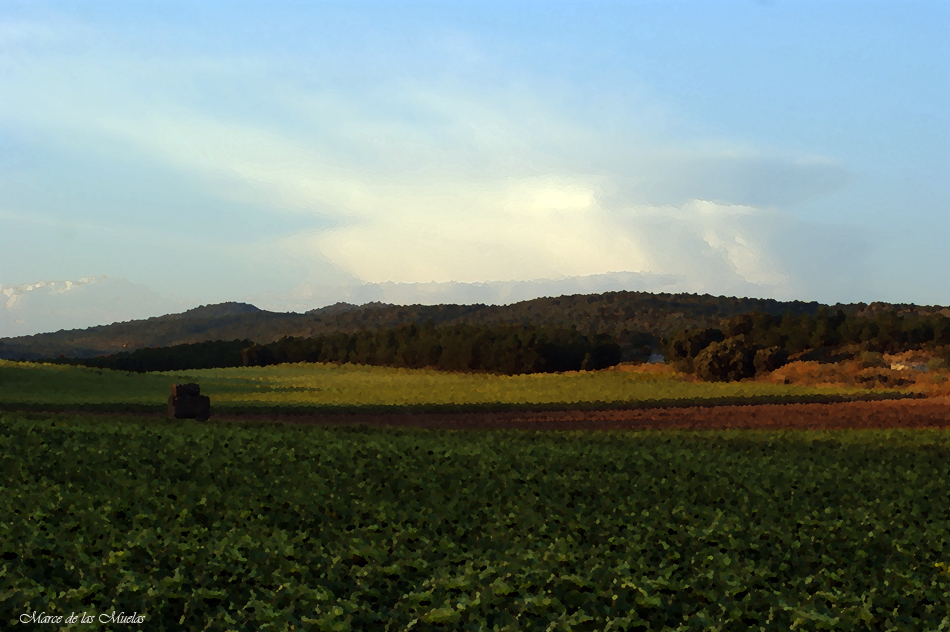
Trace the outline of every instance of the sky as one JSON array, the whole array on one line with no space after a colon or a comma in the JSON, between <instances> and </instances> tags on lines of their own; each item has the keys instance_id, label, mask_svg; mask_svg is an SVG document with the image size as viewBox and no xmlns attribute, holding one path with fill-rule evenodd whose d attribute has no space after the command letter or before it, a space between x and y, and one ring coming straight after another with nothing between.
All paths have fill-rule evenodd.
<instances>
[{"instance_id":1,"label":"sky","mask_svg":"<svg viewBox=\"0 0 950 632\"><path fill-rule=\"evenodd\" d=\"M950 2L935 1L847 1L403 2L4 2L0 3L0 308L0 336L41 327L16 317L28 288L63 297L99 278L115 279L136 290L121 297L145 310L244 300L268 309L320 307L336 289L520 282L618 274L644 289L836 302L882 301L950 305ZM65 297L42 304L74 326ZM98 304L95 319L109 320L111 312Z\"/></svg>"}]
</instances>

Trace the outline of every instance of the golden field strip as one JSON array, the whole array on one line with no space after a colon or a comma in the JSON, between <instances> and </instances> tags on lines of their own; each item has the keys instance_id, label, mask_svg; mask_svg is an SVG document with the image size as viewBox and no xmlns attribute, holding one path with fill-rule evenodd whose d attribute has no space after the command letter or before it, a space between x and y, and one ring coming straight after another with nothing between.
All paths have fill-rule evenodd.
<instances>
[{"instance_id":1,"label":"golden field strip","mask_svg":"<svg viewBox=\"0 0 950 632\"><path fill-rule=\"evenodd\" d=\"M503 375L459 373L351 365L295 364L140 374L61 365L0 361L0 406L50 406L56 408L93 405L125 405L161 408L166 402L172 382L198 382L202 393L210 396L213 408L219 411L263 411L269 409L399 408L476 409L493 405L519 407L625 406L702 405L748 401L788 402L897 397L900 393L843 386L813 386L761 382L701 383L668 371L658 371L651 367L623 366L601 371L507 376Z\"/></svg>"}]
</instances>

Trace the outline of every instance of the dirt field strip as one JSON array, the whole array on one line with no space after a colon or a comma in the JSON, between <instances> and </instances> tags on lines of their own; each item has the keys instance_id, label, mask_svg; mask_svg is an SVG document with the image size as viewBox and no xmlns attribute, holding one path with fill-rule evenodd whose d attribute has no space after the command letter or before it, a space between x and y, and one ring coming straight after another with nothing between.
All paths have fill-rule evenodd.
<instances>
[{"instance_id":1,"label":"dirt field strip","mask_svg":"<svg viewBox=\"0 0 950 632\"><path fill-rule=\"evenodd\" d=\"M678 429L682 430L733 429L789 430L814 429L950 428L950 397L928 399L824 404L776 404L619 410L491 413L348 415L299 415L289 414L267 415L215 415L214 419L224 421L270 421L327 425L361 425L455 429L594 430L623 429Z\"/></svg>"}]
</instances>

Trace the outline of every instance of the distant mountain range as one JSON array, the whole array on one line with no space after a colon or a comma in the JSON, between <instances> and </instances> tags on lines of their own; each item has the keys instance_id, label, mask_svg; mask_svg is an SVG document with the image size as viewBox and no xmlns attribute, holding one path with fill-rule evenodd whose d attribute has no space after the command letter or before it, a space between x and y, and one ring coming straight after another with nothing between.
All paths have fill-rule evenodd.
<instances>
[{"instance_id":1,"label":"distant mountain range","mask_svg":"<svg viewBox=\"0 0 950 632\"><path fill-rule=\"evenodd\" d=\"M814 315L823 305L816 302L784 301L704 295L621 291L531 299L507 305L464 304L422 305L398 305L376 302L359 305L342 302L303 313L266 311L249 304L232 302L203 306L180 313L87 328L25 336L0 338L0 359L41 359L61 356L84 358L144 348L217 340L249 339L259 343L268 343L286 336L312 336L333 332L396 326L432 320L435 324L529 324L576 328L583 333L608 333L628 349L636 347L643 351L659 347L659 339L691 326L710 326L739 313L758 311L779 315L787 313ZM910 311L924 314L940 311L950 316L949 308L874 303L830 306L867 316L882 310Z\"/></svg>"}]
</instances>

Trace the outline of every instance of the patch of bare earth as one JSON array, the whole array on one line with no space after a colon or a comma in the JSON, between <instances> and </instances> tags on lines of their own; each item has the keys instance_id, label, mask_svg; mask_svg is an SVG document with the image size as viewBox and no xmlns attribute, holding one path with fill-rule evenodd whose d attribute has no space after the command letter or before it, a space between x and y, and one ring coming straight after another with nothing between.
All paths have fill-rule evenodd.
<instances>
[{"instance_id":1,"label":"patch of bare earth","mask_svg":"<svg viewBox=\"0 0 950 632\"><path fill-rule=\"evenodd\" d=\"M220 420L263 420L324 425L359 425L453 429L589 430L646 429L707 430L742 429L772 430L835 429L950 428L950 397L913 400L900 400L822 404L775 404L592 411L430 414L336 415L319 415L215 416Z\"/></svg>"}]
</instances>

